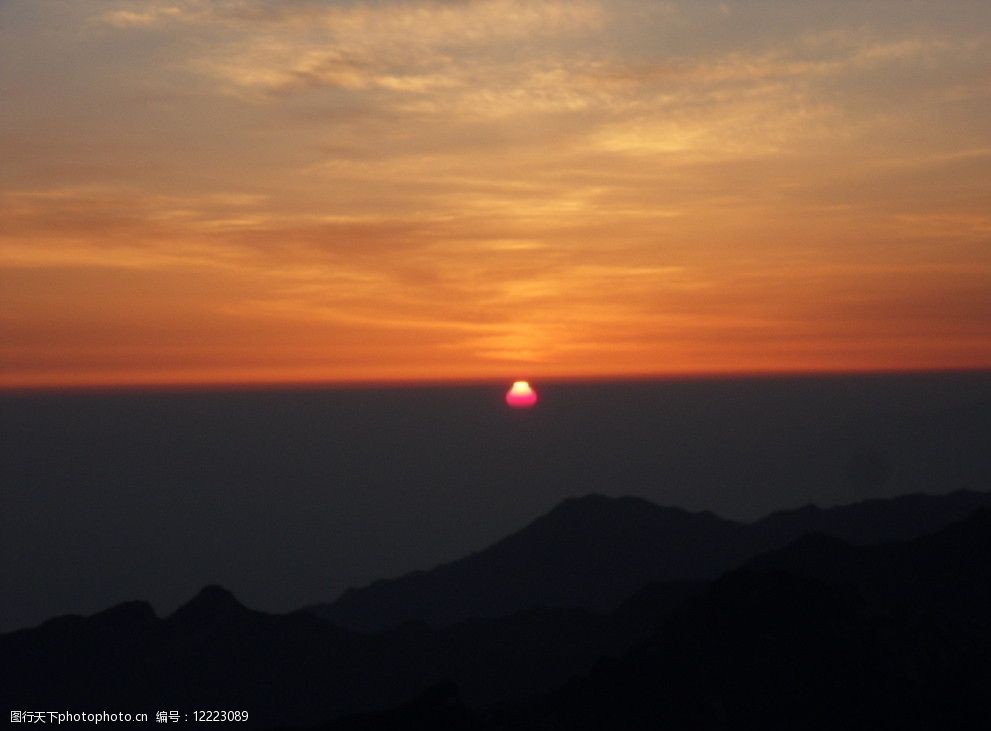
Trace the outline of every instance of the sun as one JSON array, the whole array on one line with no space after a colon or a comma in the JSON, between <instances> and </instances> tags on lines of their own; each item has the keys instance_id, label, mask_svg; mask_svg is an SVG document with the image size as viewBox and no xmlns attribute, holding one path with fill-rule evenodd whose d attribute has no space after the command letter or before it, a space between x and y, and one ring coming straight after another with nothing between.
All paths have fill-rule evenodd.
<instances>
[{"instance_id":1,"label":"sun","mask_svg":"<svg viewBox=\"0 0 991 731\"><path fill-rule=\"evenodd\" d=\"M529 408L535 405L537 401L537 395L535 390L531 387L527 381L515 381L512 386L507 392L505 398L506 402L510 407L517 408Z\"/></svg>"}]
</instances>

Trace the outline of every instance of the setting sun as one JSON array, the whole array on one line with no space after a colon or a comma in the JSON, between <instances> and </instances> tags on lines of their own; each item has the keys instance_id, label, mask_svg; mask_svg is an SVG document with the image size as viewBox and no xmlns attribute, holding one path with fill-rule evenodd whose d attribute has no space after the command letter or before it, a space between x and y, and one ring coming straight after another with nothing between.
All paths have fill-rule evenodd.
<instances>
[{"instance_id":1,"label":"setting sun","mask_svg":"<svg viewBox=\"0 0 991 731\"><path fill-rule=\"evenodd\" d=\"M507 404L514 408L529 408L536 404L537 400L537 394L527 381L516 381L506 394L505 399Z\"/></svg>"}]
</instances>

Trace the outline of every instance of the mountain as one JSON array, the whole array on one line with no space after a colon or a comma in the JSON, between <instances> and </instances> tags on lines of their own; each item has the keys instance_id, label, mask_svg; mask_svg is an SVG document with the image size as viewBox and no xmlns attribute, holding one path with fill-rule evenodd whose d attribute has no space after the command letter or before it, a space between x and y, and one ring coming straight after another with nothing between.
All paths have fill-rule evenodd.
<instances>
[{"instance_id":1,"label":"mountain","mask_svg":"<svg viewBox=\"0 0 991 731\"><path fill-rule=\"evenodd\" d=\"M877 729L982 728L991 707L991 512L985 508L966 520L919 539L874 547L855 547L821 535L804 538L721 578L668 619L656 636L618 661L602 664L589 676L573 681L528 710L506 727L556 729L648 728Z\"/></svg>"},{"instance_id":2,"label":"mountain","mask_svg":"<svg viewBox=\"0 0 991 731\"><path fill-rule=\"evenodd\" d=\"M159 618L144 601L122 604L90 617L60 617L33 628L0 635L0 705L24 709L113 707L128 711L210 709L249 710L249 727L269 727L279 723L311 723L348 714L367 712L413 696L448 678L456 678L465 701L477 707L547 691L580 671L590 671L600 656L622 653L657 630L657 622L701 589L697 584L674 584L644 589L607 617L572 609L536 609L495 619L460 623L436 630L417 622L374 635L347 631L305 612L275 615L248 610L228 590L209 585L169 617Z\"/></svg>"},{"instance_id":3,"label":"mountain","mask_svg":"<svg viewBox=\"0 0 991 731\"><path fill-rule=\"evenodd\" d=\"M436 627L473 618L496 617L537 606L581 608L600 612L614 609L622 600L646 584L659 581L708 581L759 553L783 546L807 532L821 532L858 544L878 543L919 536L962 518L980 506L991 505L991 493L960 491L946 495L913 495L824 509L813 506L773 514L750 525L729 521L708 513L693 513L631 497L610 498L598 495L569 499L519 531L481 551L432 569L347 590L333 603L310 606L305 610L345 627L363 631L382 630L409 621L422 621Z\"/></svg>"},{"instance_id":4,"label":"mountain","mask_svg":"<svg viewBox=\"0 0 991 731\"><path fill-rule=\"evenodd\" d=\"M991 506L991 492L959 491L938 495L918 493L885 499L870 499L852 504L823 509L810 505L797 510L776 512L751 525L754 530L769 537L769 541L784 545L801 536L812 533L822 533L856 545L864 545L895 542L909 539L936 531L942 527L964 519L981 507Z\"/></svg>"},{"instance_id":5,"label":"mountain","mask_svg":"<svg viewBox=\"0 0 991 731\"><path fill-rule=\"evenodd\" d=\"M704 730L785 729L884 731L985 728L991 709L991 510L985 509L930 536L878 546L854 546L823 534L807 536L723 576L667 617L655 634L618 659L603 658L592 671L530 701L469 712L451 684L384 713L345 719L319 727L331 731L412 731L428 718L434 731L466 731L483 728L522 731L577 731L668 728Z\"/></svg>"},{"instance_id":6,"label":"mountain","mask_svg":"<svg viewBox=\"0 0 991 731\"><path fill-rule=\"evenodd\" d=\"M862 711L865 722L880 722L903 690L914 700L900 720L933 719L940 692L966 710L975 703L969 689L991 686L988 641L991 606L989 510L926 536L894 543L859 546L822 533L807 534L711 582L652 582L644 579L659 566L706 574L735 549L738 557L814 522L864 540L873 519L878 535L911 532L988 498L982 493L960 493L780 515L748 525L656 506L639 500L592 497L569 501L500 544L494 555L463 559L499 578L502 588L512 589L511 569L524 566L517 599L535 596L547 567L561 566L563 578L547 577L558 601L577 595L592 603L595 590L616 593L637 581L645 582L608 613L550 605L434 627L420 621L373 633L349 630L303 610L279 616L250 610L223 588L209 585L171 615L160 619L146 602L128 602L89 617L69 616L0 636L0 705L23 709L112 707L134 711L212 709L249 710L248 727L313 724L337 718L337 728L413 728L419 727L559 728L720 727L719 718L737 718L736 729L774 712L805 719L797 726L815 728L809 712L834 720ZM576 586L585 568L588 587ZM375 711L392 706L391 717Z\"/></svg>"},{"instance_id":7,"label":"mountain","mask_svg":"<svg viewBox=\"0 0 991 731\"><path fill-rule=\"evenodd\" d=\"M621 601L650 582L662 579L707 579L719 574L726 554L737 555L743 548L744 531L741 526L708 513L691 513L675 508L664 508L635 497L610 498L594 495L565 501L529 525L484 550L447 564L387 581L378 581L365 588L347 590L334 604L311 606L307 610L344 627L362 630L379 630L415 620L438 626L474 618L495 617L535 607L570 607L599 611L615 608Z\"/></svg>"}]
</instances>

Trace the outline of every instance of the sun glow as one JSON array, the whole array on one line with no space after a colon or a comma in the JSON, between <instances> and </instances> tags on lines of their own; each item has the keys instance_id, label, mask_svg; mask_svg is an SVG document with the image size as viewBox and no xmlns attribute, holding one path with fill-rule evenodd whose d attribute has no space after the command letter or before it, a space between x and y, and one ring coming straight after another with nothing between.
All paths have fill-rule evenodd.
<instances>
[{"instance_id":1,"label":"sun glow","mask_svg":"<svg viewBox=\"0 0 991 731\"><path fill-rule=\"evenodd\" d=\"M505 400L508 405L514 408L528 408L533 406L537 401L537 394L527 381L516 381L506 394Z\"/></svg>"}]
</instances>

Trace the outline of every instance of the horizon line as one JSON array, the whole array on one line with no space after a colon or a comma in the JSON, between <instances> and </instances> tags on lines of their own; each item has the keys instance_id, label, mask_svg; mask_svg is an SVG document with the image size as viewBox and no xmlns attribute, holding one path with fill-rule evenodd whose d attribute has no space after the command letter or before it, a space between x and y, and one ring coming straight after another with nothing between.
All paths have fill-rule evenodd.
<instances>
[{"instance_id":1,"label":"horizon line","mask_svg":"<svg viewBox=\"0 0 991 731\"><path fill-rule=\"evenodd\" d=\"M503 377L489 376L438 378L372 378L338 379L177 381L145 381L97 382L0 385L0 395L43 393L158 392L324 390L352 390L491 386L500 388L522 378L536 385L561 385L591 383L693 382L864 377L905 377L935 375L991 375L991 365L974 367L916 368L897 369L881 368L756 370L582 375L560 374L543 377L514 375Z\"/></svg>"}]
</instances>

